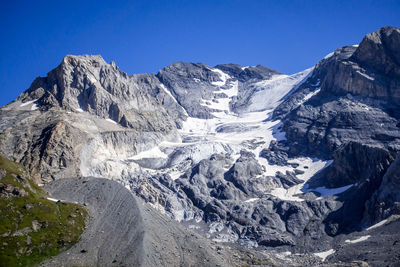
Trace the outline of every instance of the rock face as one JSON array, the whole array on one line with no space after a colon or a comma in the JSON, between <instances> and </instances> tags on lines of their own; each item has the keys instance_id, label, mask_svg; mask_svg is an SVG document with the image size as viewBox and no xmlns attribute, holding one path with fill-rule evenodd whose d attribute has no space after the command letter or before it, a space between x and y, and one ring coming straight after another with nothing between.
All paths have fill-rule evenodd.
<instances>
[{"instance_id":1,"label":"rock face","mask_svg":"<svg viewBox=\"0 0 400 267\"><path fill-rule=\"evenodd\" d=\"M359 47L355 52L352 57L358 63L379 73L398 79L400 76L400 53L398 49L398 46L400 42L400 30L392 27L384 27L376 32L366 35ZM394 87L390 87L389 92L395 97L398 93ZM398 97L391 100L398 103Z\"/></svg>"},{"instance_id":2,"label":"rock face","mask_svg":"<svg viewBox=\"0 0 400 267\"><path fill-rule=\"evenodd\" d=\"M391 151L399 151L399 140L398 115L399 105L398 96L400 89L398 51L394 48L400 46L398 29L385 27L375 33L367 35L358 47L346 47L336 50L333 55L324 59L316 65L312 75L294 94L288 97L274 112L274 118L283 118L283 129L286 133L286 137L300 144L297 149L317 154L331 156L333 151L343 144L352 141L385 148ZM305 102L300 105L298 101L306 96Z\"/></svg>"},{"instance_id":3,"label":"rock face","mask_svg":"<svg viewBox=\"0 0 400 267\"><path fill-rule=\"evenodd\" d=\"M83 176L103 177L117 180L155 208L216 242L234 242L251 247L263 246L275 249L303 253L319 248L329 250L341 234L350 234L399 213L398 154L400 147L400 79L399 62L400 32L397 28L386 27L365 37L359 46L348 46L340 48L320 61L315 67L289 76L263 66L254 67L226 64L213 67L204 64L178 62L164 68L157 74L128 75L118 69L114 63L107 64L100 56L66 56L60 65L44 78L39 78L16 100L0 110L0 152L24 164L40 184L61 178Z\"/></svg>"},{"instance_id":4,"label":"rock face","mask_svg":"<svg viewBox=\"0 0 400 267\"><path fill-rule=\"evenodd\" d=\"M376 223L385 219L392 215L400 215L400 201L398 191L399 193L400 179L399 173L400 169L400 161L399 156L394 161L387 170L378 189L374 193L373 195L366 204L365 216L364 216L366 224L371 224Z\"/></svg>"},{"instance_id":5,"label":"rock face","mask_svg":"<svg viewBox=\"0 0 400 267\"><path fill-rule=\"evenodd\" d=\"M118 183L107 179L95 178L78 178L74 179L60 179L49 184L46 188L48 192L59 199L81 203L87 207L91 218L85 231L76 245L69 250L44 262L40 266L72 266L77 265L114 266L230 266L239 266L256 262L263 263L264 266L273 266L285 264L281 259L268 255L241 249L236 249L223 246L202 237L196 233L175 222L168 217L153 210L150 206L130 193L131 192Z\"/></svg>"},{"instance_id":6,"label":"rock face","mask_svg":"<svg viewBox=\"0 0 400 267\"><path fill-rule=\"evenodd\" d=\"M163 88L163 86L154 75L143 74L130 76L119 70L115 63L108 64L99 56L66 56L58 67L49 73L47 77L36 79L28 90L17 99L23 102L35 99L42 109L60 108L71 111L82 110L101 117L111 119L126 127L142 131L168 132L174 129L175 120L178 124L185 116L183 110Z\"/></svg>"},{"instance_id":7,"label":"rock face","mask_svg":"<svg viewBox=\"0 0 400 267\"><path fill-rule=\"evenodd\" d=\"M394 159L390 153L384 149L362 145L362 144L350 142L343 146L335 152L333 163L323 171L320 175L316 177L314 183L318 183L324 185L329 188L338 188L350 186L350 189L343 193L341 207L328 215L325 221L326 227L325 229L328 234L335 235L343 232L347 233L351 232L358 227L362 227L365 225L360 225L360 221L365 220L365 213L368 209L365 205L370 202L377 189L382 185L383 179ZM373 220L374 223L380 222Z\"/></svg>"},{"instance_id":8,"label":"rock face","mask_svg":"<svg viewBox=\"0 0 400 267\"><path fill-rule=\"evenodd\" d=\"M199 100L204 99L207 101L213 101L211 97L213 92L218 90L218 86L212 85L215 83L221 82L221 79L216 71L214 71L209 67L203 64L199 64L178 62L171 65L161 70L156 76L165 84L177 101L179 103L183 106L189 115L189 116L207 119L212 117L210 113L212 110L206 106L203 106Z\"/></svg>"},{"instance_id":9,"label":"rock face","mask_svg":"<svg viewBox=\"0 0 400 267\"><path fill-rule=\"evenodd\" d=\"M58 112L49 111L45 114L36 113L28 115L25 111L0 111L2 118L1 148L2 153L16 160L24 165L31 173L32 178L39 183L62 177L73 177L79 175L79 151L81 146L88 138L87 134L79 129L67 123L62 119L63 115Z\"/></svg>"},{"instance_id":10,"label":"rock face","mask_svg":"<svg viewBox=\"0 0 400 267\"><path fill-rule=\"evenodd\" d=\"M86 179L62 179L50 184L47 189L56 198L85 204L89 211L92 219L77 245L70 250L41 265L46 266L94 265L99 266L151 266L162 265L166 266L193 265L203 264L203 260L208 259L208 266L222 265L229 266L228 255L217 254L211 247L208 241L190 232L167 218L153 212L136 198L120 184L106 179ZM186 255L187 251L192 252Z\"/></svg>"},{"instance_id":11,"label":"rock face","mask_svg":"<svg viewBox=\"0 0 400 267\"><path fill-rule=\"evenodd\" d=\"M236 85L236 90L230 103L230 109L237 112L242 108L248 106L251 97L259 87L256 83L265 80L269 80L275 75L283 75L279 72L263 66L246 67L233 64L228 64L218 65L213 68L203 64L199 64L179 62L171 65L161 70L157 75L160 81L170 90L172 95L176 98L177 102L184 107L188 114L192 117L206 119L214 118L213 112L220 112L219 108L213 108L212 102L217 103L223 99L231 96L232 92L230 91L231 83ZM229 111L228 109L223 111Z\"/></svg>"}]
</instances>

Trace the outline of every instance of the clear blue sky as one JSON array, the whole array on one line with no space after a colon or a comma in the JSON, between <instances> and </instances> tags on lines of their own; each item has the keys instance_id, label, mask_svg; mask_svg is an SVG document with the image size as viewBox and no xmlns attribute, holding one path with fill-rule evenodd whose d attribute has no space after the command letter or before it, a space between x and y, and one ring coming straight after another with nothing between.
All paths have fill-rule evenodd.
<instances>
[{"instance_id":1,"label":"clear blue sky","mask_svg":"<svg viewBox=\"0 0 400 267\"><path fill-rule=\"evenodd\" d=\"M0 0L0 29L1 33L0 46L0 106L9 102L30 86L35 77L42 76L58 65L66 54L101 54L107 62L114 61L121 69L129 74L148 72L155 73L165 66L177 61L200 62L211 65L223 63L235 63L245 65L261 64L288 74L300 71L315 64L328 53L341 46L359 43L365 34L374 31L383 26L400 26L400 1L381 0L377 1L331 1L325 0L311 1L269 1L235 0L223 1L213 0L123 1L90 1L82 0L32 1Z\"/></svg>"}]
</instances>

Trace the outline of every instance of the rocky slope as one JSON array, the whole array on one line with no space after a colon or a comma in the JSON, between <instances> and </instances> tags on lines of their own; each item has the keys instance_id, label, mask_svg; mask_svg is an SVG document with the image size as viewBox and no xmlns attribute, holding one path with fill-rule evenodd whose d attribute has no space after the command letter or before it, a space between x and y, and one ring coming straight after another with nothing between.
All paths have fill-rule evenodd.
<instances>
[{"instance_id":1,"label":"rocky slope","mask_svg":"<svg viewBox=\"0 0 400 267\"><path fill-rule=\"evenodd\" d=\"M278 253L301 253L326 260L339 258L327 257L338 249L341 235L351 235L399 213L397 170L398 166L397 154L400 148L399 114L400 66L398 53L400 29L386 27L365 37L359 45L342 47L324 58L314 67L292 75L285 75L263 66L218 65L213 67L202 64L177 62L163 69L156 75L128 75L118 69L114 63L107 64L100 56L67 56L47 77L39 78L17 100L0 109L0 152L25 165L39 184L62 178L95 176L117 180L159 211L216 242L228 242ZM348 261L361 259L354 254L353 258L347 255ZM388 260L397 255L388 253ZM72 184L64 185L67 192Z\"/></svg>"},{"instance_id":2,"label":"rocky slope","mask_svg":"<svg viewBox=\"0 0 400 267\"><path fill-rule=\"evenodd\" d=\"M383 177L394 160L399 150L399 105L398 98L400 75L399 77L400 64L397 48L400 44L400 30L389 27L385 27L374 33L368 34L358 46L346 47L337 50L331 56L324 59L317 65L309 82L304 84L274 111L274 117L283 119L283 128L289 141L291 148L286 154L297 153L311 154L324 158L333 158L337 167L326 174L323 183L328 187L334 187L357 183L358 193L363 195L362 200L359 204L360 209L367 200L371 208L372 196L379 186L388 186L382 183ZM372 223L376 223L383 218L369 217L367 211L363 220ZM297 98L303 95L310 95L306 102L296 106ZM340 216L344 217L354 213L353 209ZM397 205L388 197L386 201L392 205ZM385 215L397 214L392 206L393 212Z\"/></svg>"},{"instance_id":3,"label":"rocky slope","mask_svg":"<svg viewBox=\"0 0 400 267\"><path fill-rule=\"evenodd\" d=\"M90 215L90 222L86 230L76 245L68 251L41 264L41 266L160 266L239 266L258 262L268 266L273 266L284 261L275 257L245 250L226 247L211 241L184 227L156 211L136 197L128 190L118 183L107 179L95 178L79 178L75 179L59 179L49 184L46 188L53 197L70 201L76 201L86 206Z\"/></svg>"},{"instance_id":4,"label":"rocky slope","mask_svg":"<svg viewBox=\"0 0 400 267\"><path fill-rule=\"evenodd\" d=\"M0 156L0 266L34 266L47 258L58 254L68 249L77 242L85 227L85 221L87 217L87 213L83 206L70 202L58 202L51 198L30 179L23 167Z\"/></svg>"}]
</instances>

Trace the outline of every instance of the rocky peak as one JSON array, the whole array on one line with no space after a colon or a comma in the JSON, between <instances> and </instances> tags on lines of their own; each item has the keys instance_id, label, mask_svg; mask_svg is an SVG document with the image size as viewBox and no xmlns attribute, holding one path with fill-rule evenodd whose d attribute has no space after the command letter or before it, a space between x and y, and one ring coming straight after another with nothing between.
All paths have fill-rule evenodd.
<instances>
[{"instance_id":1,"label":"rocky peak","mask_svg":"<svg viewBox=\"0 0 400 267\"><path fill-rule=\"evenodd\" d=\"M210 82L219 81L220 79L219 75L215 72L212 71L211 67L201 63L180 62L176 62L164 68L159 72L158 76L165 77L165 73L172 73L176 76L185 79L193 79L195 78L205 82Z\"/></svg>"},{"instance_id":2,"label":"rocky peak","mask_svg":"<svg viewBox=\"0 0 400 267\"><path fill-rule=\"evenodd\" d=\"M252 79L261 80L270 79L272 75L276 75L283 74L277 71L261 65L253 66L243 66L235 64L221 64L216 66L214 67L218 69L219 69L232 76L236 78L241 82L245 82Z\"/></svg>"},{"instance_id":3,"label":"rocky peak","mask_svg":"<svg viewBox=\"0 0 400 267\"><path fill-rule=\"evenodd\" d=\"M286 133L287 139L298 144L303 144L298 148L293 144L290 151L297 153L302 150L313 151L312 153L320 153L319 158L325 155L333 156L333 152L341 146L351 141L387 149L391 151L399 151L400 141L398 127L400 99L400 76L396 74L399 69L398 56L399 51L395 48L400 46L399 37L400 30L392 27L385 27L374 33L368 34L359 45L342 47L327 56L317 64L311 76L279 106L274 111L274 118L283 118L283 129Z\"/></svg>"},{"instance_id":4,"label":"rocky peak","mask_svg":"<svg viewBox=\"0 0 400 267\"><path fill-rule=\"evenodd\" d=\"M101 65L105 65L107 64L104 60L101 55L66 55L63 59L59 67L65 67L69 65L73 67L77 67L81 65L93 66L98 67Z\"/></svg>"},{"instance_id":5,"label":"rocky peak","mask_svg":"<svg viewBox=\"0 0 400 267\"><path fill-rule=\"evenodd\" d=\"M187 113L191 116L199 118L212 118L211 112L214 111L203 103L205 101L212 101L215 95L214 92L219 91L219 85L224 85L229 77L221 71L213 68L204 64L198 63L176 62L160 70L157 77L168 89L180 105L184 107Z\"/></svg>"},{"instance_id":6,"label":"rocky peak","mask_svg":"<svg viewBox=\"0 0 400 267\"><path fill-rule=\"evenodd\" d=\"M34 101L42 111L52 109L76 112L87 112L105 119L110 119L126 127L143 131L168 132L175 129L175 125L179 125L180 121L184 118L184 111L166 90L155 75L147 74L129 75L118 69L115 63L107 64L101 56L82 55L80 56L66 55L58 67L48 73L47 77L39 77L32 83L31 87L16 100L23 102Z\"/></svg>"},{"instance_id":7,"label":"rocky peak","mask_svg":"<svg viewBox=\"0 0 400 267\"><path fill-rule=\"evenodd\" d=\"M400 29L392 27L383 27L377 31L366 35L356 51L353 53L352 60L353 60L361 65L386 75L399 78L400 76Z\"/></svg>"},{"instance_id":8,"label":"rocky peak","mask_svg":"<svg viewBox=\"0 0 400 267\"><path fill-rule=\"evenodd\" d=\"M390 105L396 106L400 105L400 49L400 30L392 27L384 27L376 32L366 35L359 46L348 46L339 49L319 62L316 66L311 79L317 83L320 88L322 93L330 95L341 96L349 94L356 96L382 101Z\"/></svg>"},{"instance_id":9,"label":"rocky peak","mask_svg":"<svg viewBox=\"0 0 400 267\"><path fill-rule=\"evenodd\" d=\"M38 99L41 107L47 109L56 107L68 110L76 110L80 109L87 110L85 104L81 100L86 91L91 90L91 88L101 85L101 78L112 73L116 76L127 79L128 75L118 70L115 66L107 64L100 55L81 55L77 56L71 55L66 55L57 67L48 73L47 77L39 77L34 81L29 89L17 99L22 101Z\"/></svg>"}]
</instances>

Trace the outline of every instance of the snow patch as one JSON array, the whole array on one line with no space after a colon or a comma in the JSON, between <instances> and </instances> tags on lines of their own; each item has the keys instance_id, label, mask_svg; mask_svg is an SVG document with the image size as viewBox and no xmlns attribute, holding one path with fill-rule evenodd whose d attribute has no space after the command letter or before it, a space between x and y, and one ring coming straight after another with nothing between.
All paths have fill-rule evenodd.
<instances>
[{"instance_id":1,"label":"snow patch","mask_svg":"<svg viewBox=\"0 0 400 267\"><path fill-rule=\"evenodd\" d=\"M216 81L210 83L216 86L221 86L225 85L226 81L231 77L229 75L218 69L212 68L213 69L209 69L212 71L219 74L221 81Z\"/></svg>"},{"instance_id":2,"label":"snow patch","mask_svg":"<svg viewBox=\"0 0 400 267\"><path fill-rule=\"evenodd\" d=\"M174 180L175 180L182 176L185 172L183 171L176 170L174 171L168 172L168 173L173 181Z\"/></svg>"},{"instance_id":3,"label":"snow patch","mask_svg":"<svg viewBox=\"0 0 400 267\"><path fill-rule=\"evenodd\" d=\"M46 199L54 202L58 202L60 200L53 198L47 197Z\"/></svg>"},{"instance_id":4,"label":"snow patch","mask_svg":"<svg viewBox=\"0 0 400 267\"><path fill-rule=\"evenodd\" d=\"M23 107L33 103L37 101L39 99L36 99L29 101L21 104L20 107Z\"/></svg>"},{"instance_id":5,"label":"snow patch","mask_svg":"<svg viewBox=\"0 0 400 267\"><path fill-rule=\"evenodd\" d=\"M320 195L321 196L316 199L321 199L324 197L340 194L346 191L354 185L355 184L352 184L345 186L337 188L330 188L322 187L312 188L308 188L308 186L310 185L306 184L303 189L303 192L316 192L320 194Z\"/></svg>"},{"instance_id":6,"label":"snow patch","mask_svg":"<svg viewBox=\"0 0 400 267\"><path fill-rule=\"evenodd\" d=\"M327 59L333 56L334 54L334 52L332 52L328 54L322 59Z\"/></svg>"},{"instance_id":7,"label":"snow patch","mask_svg":"<svg viewBox=\"0 0 400 267\"><path fill-rule=\"evenodd\" d=\"M170 96L174 101L176 103L178 103L176 99L171 93L165 86L164 84L160 84L160 86L164 91L164 92Z\"/></svg>"},{"instance_id":8,"label":"snow patch","mask_svg":"<svg viewBox=\"0 0 400 267\"><path fill-rule=\"evenodd\" d=\"M367 236L363 236L357 239L353 240L345 240L346 243L350 243L352 244L357 243L368 240L371 236L369 235L365 235Z\"/></svg>"},{"instance_id":9,"label":"snow patch","mask_svg":"<svg viewBox=\"0 0 400 267\"><path fill-rule=\"evenodd\" d=\"M114 124L119 124L117 122L109 118L105 120L107 121Z\"/></svg>"},{"instance_id":10,"label":"snow patch","mask_svg":"<svg viewBox=\"0 0 400 267\"><path fill-rule=\"evenodd\" d=\"M290 76L281 74L277 75L273 75L270 79L261 81L255 84L255 92L250 99L250 103L251 103L247 109L249 112L260 111L268 109L273 109L278 106L285 96L287 95L312 72L313 67L302 72L291 75Z\"/></svg>"},{"instance_id":11,"label":"snow patch","mask_svg":"<svg viewBox=\"0 0 400 267\"><path fill-rule=\"evenodd\" d=\"M318 88L318 89L312 92L311 92L304 97L301 103L301 104L307 101L314 96L320 92L320 88Z\"/></svg>"},{"instance_id":12,"label":"snow patch","mask_svg":"<svg viewBox=\"0 0 400 267\"><path fill-rule=\"evenodd\" d=\"M32 112L33 111L38 109L38 108L37 104L33 104L31 107Z\"/></svg>"},{"instance_id":13,"label":"snow patch","mask_svg":"<svg viewBox=\"0 0 400 267\"><path fill-rule=\"evenodd\" d=\"M223 113L229 113L230 107L229 103L232 99L232 97L237 96L238 92L238 81L234 81L234 82L230 84L232 86L228 89L224 89L220 88L220 90L212 92L215 94L223 93L228 96L224 98L216 98L213 100L206 100L202 99L201 105L206 106L212 109L223 111Z\"/></svg>"},{"instance_id":14,"label":"snow patch","mask_svg":"<svg viewBox=\"0 0 400 267\"><path fill-rule=\"evenodd\" d=\"M304 193L304 187L308 187L308 185L305 185L309 179L321 170L329 166L332 162L332 160L326 161L321 160L317 159L307 158L298 158L294 160L288 161L288 163L295 163L299 164L299 169L303 169L304 173L296 176L300 179L304 181L303 183L293 186L287 189L283 188L276 188L271 191L270 194L279 198L283 200L292 201L303 201L305 200L297 196ZM285 166L278 166L282 168L280 171L284 173L291 167ZM307 169L304 169L304 165L308 167Z\"/></svg>"},{"instance_id":15,"label":"snow patch","mask_svg":"<svg viewBox=\"0 0 400 267\"><path fill-rule=\"evenodd\" d=\"M321 258L322 262L324 262L328 256L329 256L335 253L335 250L334 249L330 249L330 250L322 252L316 253L314 253L314 255L320 258Z\"/></svg>"},{"instance_id":16,"label":"snow patch","mask_svg":"<svg viewBox=\"0 0 400 267\"><path fill-rule=\"evenodd\" d=\"M376 79L366 74L359 71L356 71L357 73L368 79L373 81L374 80Z\"/></svg>"},{"instance_id":17,"label":"snow patch","mask_svg":"<svg viewBox=\"0 0 400 267\"><path fill-rule=\"evenodd\" d=\"M134 156L129 158L129 159L134 160L138 160L148 158L169 158L167 157L169 156L162 152L158 146L156 146L149 150L143 151Z\"/></svg>"},{"instance_id":18,"label":"snow patch","mask_svg":"<svg viewBox=\"0 0 400 267\"><path fill-rule=\"evenodd\" d=\"M85 112L80 108L75 108L75 111L80 112L80 113Z\"/></svg>"},{"instance_id":19,"label":"snow patch","mask_svg":"<svg viewBox=\"0 0 400 267\"><path fill-rule=\"evenodd\" d=\"M276 141L282 141L287 140L286 135L287 134L283 131L281 131L282 122L279 120L278 119L278 123L272 127L273 133L273 135Z\"/></svg>"},{"instance_id":20,"label":"snow patch","mask_svg":"<svg viewBox=\"0 0 400 267\"><path fill-rule=\"evenodd\" d=\"M87 76L91 83L95 84L95 83L99 81L92 75L89 75Z\"/></svg>"},{"instance_id":21,"label":"snow patch","mask_svg":"<svg viewBox=\"0 0 400 267\"><path fill-rule=\"evenodd\" d=\"M386 219L381 221L380 222L365 229L366 231L374 229L384 225L388 220Z\"/></svg>"},{"instance_id":22,"label":"snow patch","mask_svg":"<svg viewBox=\"0 0 400 267\"><path fill-rule=\"evenodd\" d=\"M260 199L258 198L251 198L243 202L248 203L254 202Z\"/></svg>"}]
</instances>

